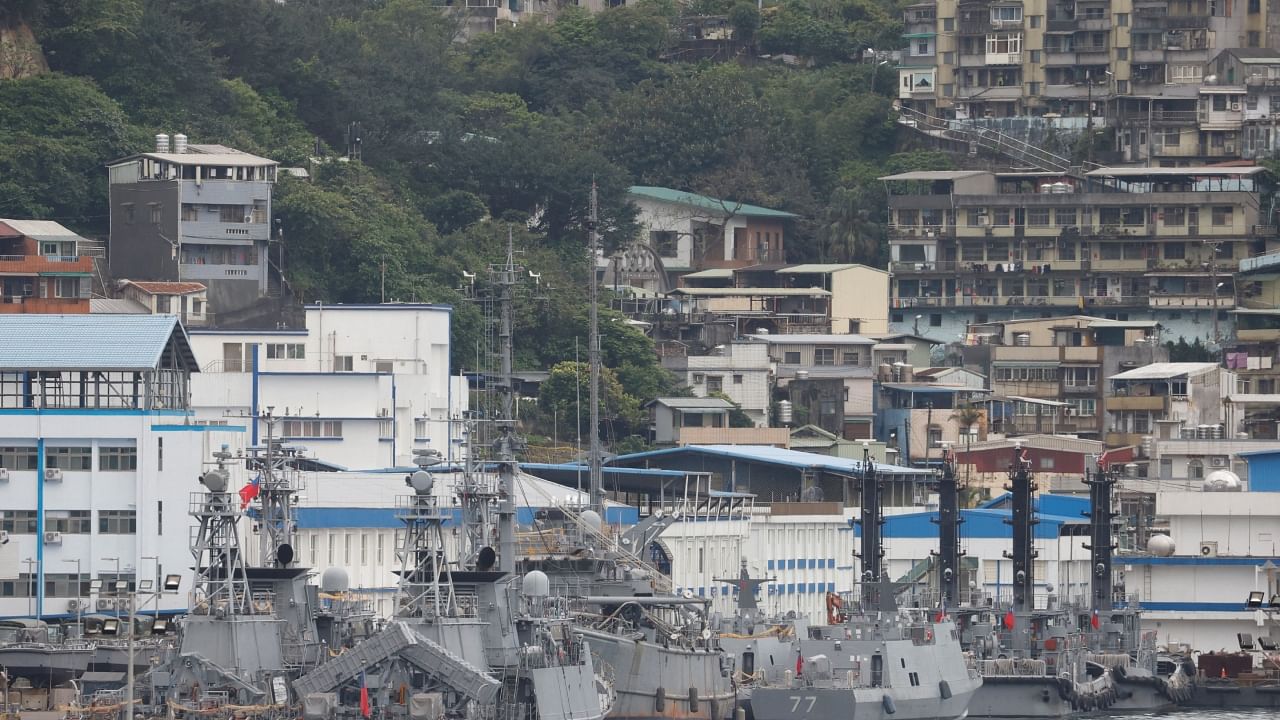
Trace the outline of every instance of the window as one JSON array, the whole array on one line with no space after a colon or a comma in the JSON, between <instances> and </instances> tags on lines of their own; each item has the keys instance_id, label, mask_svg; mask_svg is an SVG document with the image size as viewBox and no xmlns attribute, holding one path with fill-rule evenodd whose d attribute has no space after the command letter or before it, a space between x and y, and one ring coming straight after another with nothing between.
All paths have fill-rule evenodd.
<instances>
[{"instance_id":1,"label":"window","mask_svg":"<svg viewBox=\"0 0 1280 720\"><path fill-rule=\"evenodd\" d=\"M1116 13L1114 16L1115 22L1116 27L1125 27L1129 25L1129 13Z\"/></svg>"},{"instance_id":2,"label":"window","mask_svg":"<svg viewBox=\"0 0 1280 720\"><path fill-rule=\"evenodd\" d=\"M1257 48L1261 46L1261 35L1260 31L1254 31L1252 30L1247 32L1247 47L1253 48Z\"/></svg>"},{"instance_id":3,"label":"window","mask_svg":"<svg viewBox=\"0 0 1280 720\"><path fill-rule=\"evenodd\" d=\"M347 355L337 355L334 359L334 372L353 372L353 356Z\"/></svg>"},{"instance_id":4,"label":"window","mask_svg":"<svg viewBox=\"0 0 1280 720\"><path fill-rule=\"evenodd\" d=\"M1186 397L1188 394L1188 384L1186 380L1174 380L1169 383L1169 395L1176 397Z\"/></svg>"},{"instance_id":5,"label":"window","mask_svg":"<svg viewBox=\"0 0 1280 720\"><path fill-rule=\"evenodd\" d=\"M1261 0L1248 0L1247 8L1247 12L1251 14L1256 14L1260 13Z\"/></svg>"},{"instance_id":6,"label":"window","mask_svg":"<svg viewBox=\"0 0 1280 720\"><path fill-rule=\"evenodd\" d=\"M1054 458L1049 456L1039 458L1039 470L1053 470L1055 465Z\"/></svg>"},{"instance_id":7,"label":"window","mask_svg":"<svg viewBox=\"0 0 1280 720\"><path fill-rule=\"evenodd\" d=\"M133 203L124 203L122 206L122 210L124 217L124 221L128 224L135 224L135 208Z\"/></svg>"},{"instance_id":8,"label":"window","mask_svg":"<svg viewBox=\"0 0 1280 720\"><path fill-rule=\"evenodd\" d=\"M428 422L427 418L414 418L414 436L415 440L428 440L429 438L427 434L428 430Z\"/></svg>"},{"instance_id":9,"label":"window","mask_svg":"<svg viewBox=\"0 0 1280 720\"><path fill-rule=\"evenodd\" d=\"M1129 56L1129 48L1125 47L1117 47L1115 50L1117 60L1128 60Z\"/></svg>"},{"instance_id":10,"label":"window","mask_svg":"<svg viewBox=\"0 0 1280 720\"><path fill-rule=\"evenodd\" d=\"M283 433L285 437L304 438L320 438L324 437L341 438L343 433L342 421L330 420L286 420L284 424Z\"/></svg>"},{"instance_id":11,"label":"window","mask_svg":"<svg viewBox=\"0 0 1280 720\"><path fill-rule=\"evenodd\" d=\"M335 562L335 557L336 535L330 534L328 538L328 564L333 565Z\"/></svg>"},{"instance_id":12,"label":"window","mask_svg":"<svg viewBox=\"0 0 1280 720\"><path fill-rule=\"evenodd\" d=\"M670 231L650 231L651 246L658 255L664 257L675 257L677 253L677 233Z\"/></svg>"},{"instance_id":13,"label":"window","mask_svg":"<svg viewBox=\"0 0 1280 720\"><path fill-rule=\"evenodd\" d=\"M241 223L245 217L245 211L243 207L238 205L219 205L214 207L218 208L220 222L225 223Z\"/></svg>"},{"instance_id":14,"label":"window","mask_svg":"<svg viewBox=\"0 0 1280 720\"><path fill-rule=\"evenodd\" d=\"M1097 402L1095 398L1071 398L1066 400L1071 406L1068 410L1073 411L1076 416L1085 417L1092 417L1096 415L1096 404Z\"/></svg>"},{"instance_id":15,"label":"window","mask_svg":"<svg viewBox=\"0 0 1280 720\"><path fill-rule=\"evenodd\" d=\"M199 215L198 206L193 204L183 203L181 207L181 222L193 222L198 221Z\"/></svg>"},{"instance_id":16,"label":"window","mask_svg":"<svg viewBox=\"0 0 1280 720\"><path fill-rule=\"evenodd\" d=\"M1181 227L1186 225L1186 209L1183 207L1165 207L1162 212L1164 225Z\"/></svg>"},{"instance_id":17,"label":"window","mask_svg":"<svg viewBox=\"0 0 1280 720\"><path fill-rule=\"evenodd\" d=\"M928 446L932 448L941 447L943 436L942 428L939 426L929 426L927 430L927 436Z\"/></svg>"},{"instance_id":18,"label":"window","mask_svg":"<svg viewBox=\"0 0 1280 720\"><path fill-rule=\"evenodd\" d=\"M37 527L37 512L29 510L8 510L0 513L0 529L11 534L35 534Z\"/></svg>"},{"instance_id":19,"label":"window","mask_svg":"<svg viewBox=\"0 0 1280 720\"><path fill-rule=\"evenodd\" d=\"M899 257L901 261L908 262L924 262L926 259L925 246L921 245L903 245L899 247Z\"/></svg>"},{"instance_id":20,"label":"window","mask_svg":"<svg viewBox=\"0 0 1280 720\"><path fill-rule=\"evenodd\" d=\"M1031 227L1047 227L1050 223L1050 212L1049 208L1029 208L1027 211L1027 225Z\"/></svg>"},{"instance_id":21,"label":"window","mask_svg":"<svg viewBox=\"0 0 1280 720\"><path fill-rule=\"evenodd\" d=\"M363 565L367 564L368 560L368 533L361 533L360 556L360 563Z\"/></svg>"},{"instance_id":22,"label":"window","mask_svg":"<svg viewBox=\"0 0 1280 720\"><path fill-rule=\"evenodd\" d=\"M784 353L784 364L800 364L801 360L801 353L797 351L789 351ZM897 321L901 323L901 320Z\"/></svg>"},{"instance_id":23,"label":"window","mask_svg":"<svg viewBox=\"0 0 1280 720\"><path fill-rule=\"evenodd\" d=\"M1185 244L1180 242L1164 243L1163 250L1163 255L1166 260L1184 260L1186 256Z\"/></svg>"},{"instance_id":24,"label":"window","mask_svg":"<svg viewBox=\"0 0 1280 720\"><path fill-rule=\"evenodd\" d=\"M1033 29L1042 27L1043 16L1039 15L1033 15L1028 18L1030 26Z\"/></svg>"},{"instance_id":25,"label":"window","mask_svg":"<svg viewBox=\"0 0 1280 720\"><path fill-rule=\"evenodd\" d=\"M932 53L927 40L921 40L917 42L916 51L915 55L928 55Z\"/></svg>"},{"instance_id":26,"label":"window","mask_svg":"<svg viewBox=\"0 0 1280 720\"><path fill-rule=\"evenodd\" d=\"M966 211L966 222L968 227L982 227L984 224L983 220L986 216L985 211L980 209L970 209Z\"/></svg>"},{"instance_id":27,"label":"window","mask_svg":"<svg viewBox=\"0 0 1280 720\"><path fill-rule=\"evenodd\" d=\"M45 514L45 532L58 532L66 534L89 534L91 530L91 510L48 510Z\"/></svg>"},{"instance_id":28,"label":"window","mask_svg":"<svg viewBox=\"0 0 1280 720\"><path fill-rule=\"evenodd\" d=\"M942 323L942 315L937 313L929 315L929 325L932 327L941 327Z\"/></svg>"},{"instance_id":29,"label":"window","mask_svg":"<svg viewBox=\"0 0 1280 720\"><path fill-rule=\"evenodd\" d=\"M384 563L385 533L379 532L377 536L376 562L380 565Z\"/></svg>"},{"instance_id":30,"label":"window","mask_svg":"<svg viewBox=\"0 0 1280 720\"><path fill-rule=\"evenodd\" d=\"M1006 227L1011 225L1011 213L1009 208L994 208L992 216L992 225L999 227Z\"/></svg>"},{"instance_id":31,"label":"window","mask_svg":"<svg viewBox=\"0 0 1280 720\"><path fill-rule=\"evenodd\" d=\"M1067 367L1062 368L1064 383L1067 387L1094 387L1097 383L1097 378L1098 368L1092 367Z\"/></svg>"},{"instance_id":32,"label":"window","mask_svg":"<svg viewBox=\"0 0 1280 720\"><path fill-rule=\"evenodd\" d=\"M744 380L744 376L741 374L734 374L732 377L732 381L734 385L739 385L743 384Z\"/></svg>"},{"instance_id":33,"label":"window","mask_svg":"<svg viewBox=\"0 0 1280 720\"><path fill-rule=\"evenodd\" d=\"M707 391L710 393L723 391L723 376L716 375L712 376L708 375L706 379L706 383Z\"/></svg>"},{"instance_id":34,"label":"window","mask_svg":"<svg viewBox=\"0 0 1280 720\"><path fill-rule=\"evenodd\" d=\"M943 18L943 32L954 32L955 21L954 17Z\"/></svg>"},{"instance_id":35,"label":"window","mask_svg":"<svg viewBox=\"0 0 1280 720\"><path fill-rule=\"evenodd\" d=\"M305 344L267 344L267 359L305 359Z\"/></svg>"},{"instance_id":36,"label":"window","mask_svg":"<svg viewBox=\"0 0 1280 720\"><path fill-rule=\"evenodd\" d=\"M33 446L23 447L8 446L0 448L0 466L10 471L37 470L38 466L37 448Z\"/></svg>"},{"instance_id":37,"label":"window","mask_svg":"<svg viewBox=\"0 0 1280 720\"><path fill-rule=\"evenodd\" d=\"M1180 145L1180 131L1176 129L1172 129L1170 130L1165 130L1161 135L1161 144L1165 147L1176 147Z\"/></svg>"},{"instance_id":38,"label":"window","mask_svg":"<svg viewBox=\"0 0 1280 720\"><path fill-rule=\"evenodd\" d=\"M163 501L157 501L157 535L163 535Z\"/></svg>"},{"instance_id":39,"label":"window","mask_svg":"<svg viewBox=\"0 0 1280 720\"><path fill-rule=\"evenodd\" d=\"M817 348L814 352L814 364L820 366L827 366L835 364L835 350L832 348Z\"/></svg>"},{"instance_id":40,"label":"window","mask_svg":"<svg viewBox=\"0 0 1280 720\"><path fill-rule=\"evenodd\" d=\"M844 351L842 354L842 365L850 365L854 366L859 365L860 357L858 351Z\"/></svg>"},{"instance_id":41,"label":"window","mask_svg":"<svg viewBox=\"0 0 1280 720\"><path fill-rule=\"evenodd\" d=\"M705 375L702 373L693 373L692 377L692 381L694 385L701 385L705 383Z\"/></svg>"},{"instance_id":42,"label":"window","mask_svg":"<svg viewBox=\"0 0 1280 720\"><path fill-rule=\"evenodd\" d=\"M995 33L986 35L986 54L1009 54L1020 53L1022 48L1022 35L1019 33Z\"/></svg>"},{"instance_id":43,"label":"window","mask_svg":"<svg viewBox=\"0 0 1280 720\"><path fill-rule=\"evenodd\" d=\"M904 322L904 314L900 312L891 313L890 321L894 323L900 323Z\"/></svg>"},{"instance_id":44,"label":"window","mask_svg":"<svg viewBox=\"0 0 1280 720\"><path fill-rule=\"evenodd\" d=\"M1212 206L1212 219L1211 221L1213 226L1228 226L1232 224L1234 211L1233 206Z\"/></svg>"},{"instance_id":45,"label":"window","mask_svg":"<svg viewBox=\"0 0 1280 720\"><path fill-rule=\"evenodd\" d=\"M136 512L131 510L100 510L98 514L98 533L103 534L136 534Z\"/></svg>"},{"instance_id":46,"label":"window","mask_svg":"<svg viewBox=\"0 0 1280 720\"><path fill-rule=\"evenodd\" d=\"M993 23L1010 22L1020 22L1023 17L1023 8L1020 6L1010 6L1006 7L991 7L991 19Z\"/></svg>"},{"instance_id":47,"label":"window","mask_svg":"<svg viewBox=\"0 0 1280 720\"><path fill-rule=\"evenodd\" d=\"M1042 50L1030 50L1030 62L1034 64L1038 64L1042 62Z\"/></svg>"},{"instance_id":48,"label":"window","mask_svg":"<svg viewBox=\"0 0 1280 720\"><path fill-rule=\"evenodd\" d=\"M1063 208L1056 208L1054 212L1055 225L1059 227L1072 227L1078 225L1078 208L1069 207Z\"/></svg>"},{"instance_id":49,"label":"window","mask_svg":"<svg viewBox=\"0 0 1280 720\"><path fill-rule=\"evenodd\" d=\"M46 447L46 467L75 471L92 469L92 452L90 447Z\"/></svg>"},{"instance_id":50,"label":"window","mask_svg":"<svg viewBox=\"0 0 1280 720\"><path fill-rule=\"evenodd\" d=\"M80 285L81 279L78 277L57 277L55 285L55 297L60 298L76 298L80 297Z\"/></svg>"},{"instance_id":51,"label":"window","mask_svg":"<svg viewBox=\"0 0 1280 720\"><path fill-rule=\"evenodd\" d=\"M1199 81L1203 75L1203 69L1201 65L1174 65L1172 71L1172 79L1175 81L1181 81L1186 82Z\"/></svg>"},{"instance_id":52,"label":"window","mask_svg":"<svg viewBox=\"0 0 1280 720\"><path fill-rule=\"evenodd\" d=\"M98 470L103 471L137 471L137 447L99 447L98 453L99 457Z\"/></svg>"},{"instance_id":53,"label":"window","mask_svg":"<svg viewBox=\"0 0 1280 720\"><path fill-rule=\"evenodd\" d=\"M157 438L157 470L164 470L164 457L163 438Z\"/></svg>"},{"instance_id":54,"label":"window","mask_svg":"<svg viewBox=\"0 0 1280 720\"><path fill-rule=\"evenodd\" d=\"M162 206L157 203L149 203L149 219L151 224L157 225L161 223L162 219Z\"/></svg>"}]
</instances>

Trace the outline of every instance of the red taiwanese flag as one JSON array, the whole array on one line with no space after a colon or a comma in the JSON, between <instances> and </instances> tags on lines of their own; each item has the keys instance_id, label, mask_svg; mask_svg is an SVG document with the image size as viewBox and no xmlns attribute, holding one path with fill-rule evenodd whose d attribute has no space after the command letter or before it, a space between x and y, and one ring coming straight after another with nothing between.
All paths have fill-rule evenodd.
<instances>
[{"instance_id":1,"label":"red taiwanese flag","mask_svg":"<svg viewBox=\"0 0 1280 720\"><path fill-rule=\"evenodd\" d=\"M1009 610L1003 618L1006 629L1010 630L1014 630L1015 620L1015 616L1012 610Z\"/></svg>"},{"instance_id":2,"label":"red taiwanese flag","mask_svg":"<svg viewBox=\"0 0 1280 720\"><path fill-rule=\"evenodd\" d=\"M360 696L359 698L361 716L368 719L371 715L371 707L368 689L365 675L362 671L361 678Z\"/></svg>"},{"instance_id":3,"label":"red taiwanese flag","mask_svg":"<svg viewBox=\"0 0 1280 720\"><path fill-rule=\"evenodd\" d=\"M795 672L797 677L802 676L803 666L803 655L801 651L797 656Z\"/></svg>"},{"instance_id":4,"label":"red taiwanese flag","mask_svg":"<svg viewBox=\"0 0 1280 720\"><path fill-rule=\"evenodd\" d=\"M1098 464L1099 470L1104 472L1108 469L1109 461L1109 454L1110 450L1106 450L1100 455L1098 459Z\"/></svg>"},{"instance_id":5,"label":"red taiwanese flag","mask_svg":"<svg viewBox=\"0 0 1280 720\"><path fill-rule=\"evenodd\" d=\"M260 475L239 490L239 495L242 501L242 511L249 505L252 500L259 496L261 477Z\"/></svg>"},{"instance_id":6,"label":"red taiwanese flag","mask_svg":"<svg viewBox=\"0 0 1280 720\"><path fill-rule=\"evenodd\" d=\"M1100 627L1100 619L1098 611L1095 608L1091 617L1090 624L1094 630L1098 630Z\"/></svg>"}]
</instances>

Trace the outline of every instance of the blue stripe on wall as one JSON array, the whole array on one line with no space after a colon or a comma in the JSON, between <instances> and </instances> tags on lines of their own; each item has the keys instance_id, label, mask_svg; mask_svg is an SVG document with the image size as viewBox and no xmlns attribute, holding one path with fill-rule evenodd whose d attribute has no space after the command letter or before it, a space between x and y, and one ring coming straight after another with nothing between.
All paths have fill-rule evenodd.
<instances>
[{"instance_id":1,"label":"blue stripe on wall","mask_svg":"<svg viewBox=\"0 0 1280 720\"><path fill-rule=\"evenodd\" d=\"M1116 556L1113 561L1118 564L1147 565L1190 565L1221 566L1225 565L1244 566L1260 566L1269 561L1280 565L1280 558L1254 557L1221 557L1185 556L1163 557L1146 556L1136 557Z\"/></svg>"}]
</instances>

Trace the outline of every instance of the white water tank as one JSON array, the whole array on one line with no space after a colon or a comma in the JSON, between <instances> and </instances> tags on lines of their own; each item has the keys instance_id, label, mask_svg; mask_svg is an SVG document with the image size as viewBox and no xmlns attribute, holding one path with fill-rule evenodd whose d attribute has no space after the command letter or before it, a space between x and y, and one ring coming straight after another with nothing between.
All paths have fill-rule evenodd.
<instances>
[{"instance_id":1,"label":"white water tank","mask_svg":"<svg viewBox=\"0 0 1280 720\"><path fill-rule=\"evenodd\" d=\"M1173 539L1169 536L1165 534L1154 534L1149 539L1147 545L1148 552L1157 557L1168 557L1174 554L1176 548Z\"/></svg>"},{"instance_id":2,"label":"white water tank","mask_svg":"<svg viewBox=\"0 0 1280 720\"><path fill-rule=\"evenodd\" d=\"M156 141L155 150L158 153L170 153L169 135L164 133L160 133L155 136Z\"/></svg>"},{"instance_id":3,"label":"white water tank","mask_svg":"<svg viewBox=\"0 0 1280 720\"><path fill-rule=\"evenodd\" d=\"M188 150L188 137L184 134L179 133L174 135L173 139L174 143L173 148L173 152L177 154L185 154Z\"/></svg>"},{"instance_id":4,"label":"white water tank","mask_svg":"<svg viewBox=\"0 0 1280 720\"><path fill-rule=\"evenodd\" d=\"M1239 491L1241 488L1241 480L1237 474L1229 470L1223 469L1218 469L1207 474L1204 480L1204 492L1228 492Z\"/></svg>"},{"instance_id":5,"label":"white water tank","mask_svg":"<svg viewBox=\"0 0 1280 720\"><path fill-rule=\"evenodd\" d=\"M790 424L793 420L793 410L792 403L787 400L782 400L777 403L777 411L778 421L783 424Z\"/></svg>"}]
</instances>

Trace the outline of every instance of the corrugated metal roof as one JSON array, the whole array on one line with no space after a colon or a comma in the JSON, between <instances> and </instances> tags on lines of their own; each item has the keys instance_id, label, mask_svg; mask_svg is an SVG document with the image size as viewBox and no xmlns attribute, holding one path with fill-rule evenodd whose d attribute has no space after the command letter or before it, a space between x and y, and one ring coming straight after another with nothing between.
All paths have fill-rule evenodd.
<instances>
[{"instance_id":1,"label":"corrugated metal roof","mask_svg":"<svg viewBox=\"0 0 1280 720\"><path fill-rule=\"evenodd\" d=\"M680 276L684 279L732 279L734 271L728 268L713 268L687 274Z\"/></svg>"},{"instance_id":2,"label":"corrugated metal roof","mask_svg":"<svg viewBox=\"0 0 1280 720\"><path fill-rule=\"evenodd\" d=\"M179 165L230 166L254 167L267 165L274 166L280 164L275 161L221 146L189 146L187 153L161 153L151 152L141 153L114 161L109 165L116 165L143 157ZM190 152L201 147L220 150L218 152Z\"/></svg>"},{"instance_id":3,"label":"corrugated metal roof","mask_svg":"<svg viewBox=\"0 0 1280 720\"><path fill-rule=\"evenodd\" d=\"M733 403L721 398L675 397L663 398L659 397L646 404L661 404L674 409L730 409L734 407Z\"/></svg>"},{"instance_id":4,"label":"corrugated metal roof","mask_svg":"<svg viewBox=\"0 0 1280 720\"><path fill-rule=\"evenodd\" d=\"M798 217L792 213L729 200L723 200L676 189L652 186L632 186L629 190L630 194L645 198L696 207L728 216L733 215L753 217L793 218Z\"/></svg>"},{"instance_id":5,"label":"corrugated metal roof","mask_svg":"<svg viewBox=\"0 0 1280 720\"><path fill-rule=\"evenodd\" d=\"M1197 362L1171 362L1169 363L1155 363L1140 367L1111 376L1109 380L1149 380L1168 379L1183 376L1198 376L1209 372L1219 367L1217 363Z\"/></svg>"},{"instance_id":6,"label":"corrugated metal roof","mask_svg":"<svg viewBox=\"0 0 1280 720\"><path fill-rule=\"evenodd\" d=\"M831 292L818 288L754 288L678 288L671 291L669 295L682 295L698 297L822 297L830 296Z\"/></svg>"},{"instance_id":7,"label":"corrugated metal roof","mask_svg":"<svg viewBox=\"0 0 1280 720\"><path fill-rule=\"evenodd\" d=\"M0 317L0 371L34 370L69 370L144 371L156 368L171 340L185 368L195 372L198 368L186 334L176 317L171 315L125 315L93 314L71 315L7 314Z\"/></svg>"},{"instance_id":8,"label":"corrugated metal roof","mask_svg":"<svg viewBox=\"0 0 1280 720\"><path fill-rule=\"evenodd\" d=\"M125 281L131 285L149 294L167 294L171 295L196 293L206 290L206 286L202 283L196 282L161 282L139 281Z\"/></svg>"},{"instance_id":9,"label":"corrugated metal roof","mask_svg":"<svg viewBox=\"0 0 1280 720\"><path fill-rule=\"evenodd\" d=\"M90 312L97 314L150 314L150 310L137 301L129 299L94 298L90 300Z\"/></svg>"},{"instance_id":10,"label":"corrugated metal roof","mask_svg":"<svg viewBox=\"0 0 1280 720\"><path fill-rule=\"evenodd\" d=\"M39 239L69 241L81 241L85 239L59 223L54 221L40 220L10 219L0 219L0 224L7 226L17 233L21 235Z\"/></svg>"},{"instance_id":11,"label":"corrugated metal roof","mask_svg":"<svg viewBox=\"0 0 1280 720\"><path fill-rule=\"evenodd\" d=\"M863 336L855 334L832 334L799 333L795 334L757 334L745 336L751 339L776 344L815 344L838 345L874 345L875 341Z\"/></svg>"},{"instance_id":12,"label":"corrugated metal roof","mask_svg":"<svg viewBox=\"0 0 1280 720\"><path fill-rule=\"evenodd\" d=\"M925 181L946 180L955 180L985 174L991 174L986 171L970 170L957 170L955 171L913 171L880 177L879 180Z\"/></svg>"},{"instance_id":13,"label":"corrugated metal roof","mask_svg":"<svg viewBox=\"0 0 1280 720\"><path fill-rule=\"evenodd\" d=\"M881 387L889 389L915 393L944 394L950 394L966 392L982 394L989 393L988 390L956 385L945 385L934 383L881 383Z\"/></svg>"},{"instance_id":14,"label":"corrugated metal roof","mask_svg":"<svg viewBox=\"0 0 1280 720\"><path fill-rule=\"evenodd\" d=\"M862 268L882 274L888 274L887 271L859 264L835 264L812 263L808 264L801 264L790 266L777 270L777 274L823 274L836 272L849 269Z\"/></svg>"},{"instance_id":15,"label":"corrugated metal roof","mask_svg":"<svg viewBox=\"0 0 1280 720\"><path fill-rule=\"evenodd\" d=\"M1056 435L1035 434L1011 438L972 443L956 450L957 456L972 452L976 453L1011 448L1018 444L1025 448L1096 454L1100 453L1105 446L1101 441Z\"/></svg>"},{"instance_id":16,"label":"corrugated metal roof","mask_svg":"<svg viewBox=\"0 0 1280 720\"><path fill-rule=\"evenodd\" d=\"M1266 171L1262 166L1214 167L1196 166L1192 167L1171 168L1163 167L1123 167L1103 168L1085 173L1090 177L1129 177L1162 176L1192 177L1252 175Z\"/></svg>"},{"instance_id":17,"label":"corrugated metal roof","mask_svg":"<svg viewBox=\"0 0 1280 720\"><path fill-rule=\"evenodd\" d=\"M847 474L862 473L862 461L814 453L804 452L770 446L748 445L690 445L681 447L623 455L613 459L611 463L624 463L636 460L650 460L654 458L680 454L704 454L779 465L802 469L815 469ZM877 472L887 474L933 476L932 470L905 467L875 462Z\"/></svg>"}]
</instances>

